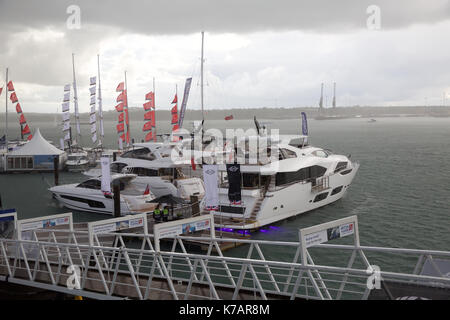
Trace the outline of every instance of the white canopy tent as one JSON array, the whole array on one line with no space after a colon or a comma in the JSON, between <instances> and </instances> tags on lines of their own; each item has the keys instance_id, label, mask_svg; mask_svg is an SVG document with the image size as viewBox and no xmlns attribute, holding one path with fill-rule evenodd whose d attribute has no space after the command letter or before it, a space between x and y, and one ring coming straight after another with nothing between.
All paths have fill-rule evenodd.
<instances>
[{"instance_id":1,"label":"white canopy tent","mask_svg":"<svg viewBox=\"0 0 450 320\"><path fill-rule=\"evenodd\" d=\"M60 169L66 160L66 153L49 143L41 134L39 128L35 132L32 139L22 147L7 154L7 171L23 171L46 170L53 170L54 156L59 156Z\"/></svg>"}]
</instances>

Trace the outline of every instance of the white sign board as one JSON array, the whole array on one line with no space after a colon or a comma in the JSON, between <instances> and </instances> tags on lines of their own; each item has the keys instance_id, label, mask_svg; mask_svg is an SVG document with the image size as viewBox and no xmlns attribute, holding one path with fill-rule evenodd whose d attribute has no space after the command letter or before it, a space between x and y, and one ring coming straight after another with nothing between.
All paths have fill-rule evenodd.
<instances>
[{"instance_id":1,"label":"white sign board","mask_svg":"<svg viewBox=\"0 0 450 320\"><path fill-rule=\"evenodd\" d=\"M73 222L72 213L66 213L54 215L35 218L19 220L17 222L17 236L20 241L22 238L22 233L26 231L36 230L41 229L45 229L57 226L66 225L68 226L70 231L73 231Z\"/></svg>"},{"instance_id":2,"label":"white sign board","mask_svg":"<svg viewBox=\"0 0 450 320\"><path fill-rule=\"evenodd\" d=\"M358 225L357 216L351 216L345 218L310 227L306 228L300 229L299 234L299 239L301 243L303 253L302 258L303 263L307 262L306 258L307 248L336 239L351 235L354 235L355 241L355 245L359 247L359 242Z\"/></svg>"},{"instance_id":3,"label":"white sign board","mask_svg":"<svg viewBox=\"0 0 450 320\"><path fill-rule=\"evenodd\" d=\"M154 227L155 251L160 251L159 240L163 238L170 238L182 234L188 235L198 231L210 229L211 238L215 238L214 220L214 216L210 214L186 219L172 221L163 223L155 224Z\"/></svg>"},{"instance_id":4,"label":"white sign board","mask_svg":"<svg viewBox=\"0 0 450 320\"><path fill-rule=\"evenodd\" d=\"M148 234L147 215L146 213L141 213L143 214L129 215L117 218L110 219L97 221L88 223L89 241L90 245L94 245L94 235L101 234L109 233L113 233L119 231L133 228L144 227L144 234L147 235Z\"/></svg>"},{"instance_id":5,"label":"white sign board","mask_svg":"<svg viewBox=\"0 0 450 320\"><path fill-rule=\"evenodd\" d=\"M8 209L4 210L0 210L0 238L12 239L14 236L17 220L17 213L15 209Z\"/></svg>"}]
</instances>

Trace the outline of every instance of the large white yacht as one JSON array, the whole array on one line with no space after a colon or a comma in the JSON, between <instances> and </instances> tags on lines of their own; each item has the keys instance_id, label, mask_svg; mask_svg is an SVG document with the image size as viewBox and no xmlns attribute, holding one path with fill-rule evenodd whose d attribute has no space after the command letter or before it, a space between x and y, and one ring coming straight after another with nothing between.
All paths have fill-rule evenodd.
<instances>
[{"instance_id":1,"label":"large white yacht","mask_svg":"<svg viewBox=\"0 0 450 320\"><path fill-rule=\"evenodd\" d=\"M196 196L202 199L205 193L203 182L199 177L192 177L188 172L192 173L191 168L191 161L183 158L183 150L179 148L179 143L155 143L137 143L133 145L133 149L125 152L117 158L117 160L111 163L111 172L116 173L135 174L136 176L133 183L138 187L145 190L147 185L156 197L160 197L168 194L188 200L192 196ZM100 169L92 169L83 173L88 176L98 176L102 173ZM178 154L178 158L173 156L174 152Z\"/></svg>"},{"instance_id":2,"label":"large white yacht","mask_svg":"<svg viewBox=\"0 0 450 320\"><path fill-rule=\"evenodd\" d=\"M215 216L216 224L227 229L238 229L251 230L327 205L342 198L347 191L359 168L359 164L350 160L347 156L334 154L328 150L306 145L307 136L281 136L277 141L272 141L266 152L271 155L268 161L262 161L258 158L252 165L250 160L240 165L241 179L241 201L238 205L229 201L228 195L229 185L227 177L227 169L225 164L218 165L219 177L219 211L211 211ZM247 142L260 137L246 137Z\"/></svg>"},{"instance_id":3,"label":"large white yacht","mask_svg":"<svg viewBox=\"0 0 450 320\"><path fill-rule=\"evenodd\" d=\"M57 186L48 189L53 193L53 197L57 200L64 206L71 209L82 211L100 213L114 215L114 200L112 194L105 194L101 189L101 177L93 177L81 183L70 184ZM111 176L112 185L117 182L114 181L119 179L120 191L120 206L122 215L152 211L156 205L155 203L148 203L156 197L150 192L146 193L134 184L135 175L131 174L116 174Z\"/></svg>"}]
</instances>

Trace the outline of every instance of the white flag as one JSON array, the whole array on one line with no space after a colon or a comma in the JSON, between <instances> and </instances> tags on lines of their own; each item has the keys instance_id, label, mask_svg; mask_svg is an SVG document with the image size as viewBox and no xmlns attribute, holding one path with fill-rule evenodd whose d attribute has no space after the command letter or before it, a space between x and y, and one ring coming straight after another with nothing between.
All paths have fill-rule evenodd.
<instances>
[{"instance_id":1,"label":"white flag","mask_svg":"<svg viewBox=\"0 0 450 320\"><path fill-rule=\"evenodd\" d=\"M219 203L218 177L218 170L217 165L203 165L203 176L205 188L205 204L207 209L218 209Z\"/></svg>"},{"instance_id":2,"label":"white flag","mask_svg":"<svg viewBox=\"0 0 450 320\"><path fill-rule=\"evenodd\" d=\"M63 103L62 104L62 111L64 112L69 111L70 106L69 102L65 102Z\"/></svg>"},{"instance_id":3,"label":"white flag","mask_svg":"<svg viewBox=\"0 0 450 320\"><path fill-rule=\"evenodd\" d=\"M67 121L70 120L70 113L66 112L63 112L62 115L62 119L63 121Z\"/></svg>"},{"instance_id":4,"label":"white flag","mask_svg":"<svg viewBox=\"0 0 450 320\"><path fill-rule=\"evenodd\" d=\"M119 144L119 149L122 150L123 148L123 142L121 138L120 137L118 142Z\"/></svg>"},{"instance_id":5,"label":"white flag","mask_svg":"<svg viewBox=\"0 0 450 320\"><path fill-rule=\"evenodd\" d=\"M61 150L64 150L64 139L62 138L60 138L60 144Z\"/></svg>"},{"instance_id":6,"label":"white flag","mask_svg":"<svg viewBox=\"0 0 450 320\"><path fill-rule=\"evenodd\" d=\"M111 191L111 184L110 165L110 158L108 157L102 157L100 161L101 163L102 176L101 177L101 191L110 193Z\"/></svg>"},{"instance_id":7,"label":"white flag","mask_svg":"<svg viewBox=\"0 0 450 320\"><path fill-rule=\"evenodd\" d=\"M66 92L64 95L63 101L66 102L70 100L70 92Z\"/></svg>"},{"instance_id":8,"label":"white flag","mask_svg":"<svg viewBox=\"0 0 450 320\"><path fill-rule=\"evenodd\" d=\"M90 87L89 89L90 91L90 95L92 95L90 96L95 95L96 91L96 87L94 86L92 87Z\"/></svg>"},{"instance_id":9,"label":"white flag","mask_svg":"<svg viewBox=\"0 0 450 320\"><path fill-rule=\"evenodd\" d=\"M70 131L67 131L64 137L65 142L66 141L70 140Z\"/></svg>"},{"instance_id":10,"label":"white flag","mask_svg":"<svg viewBox=\"0 0 450 320\"><path fill-rule=\"evenodd\" d=\"M90 117L90 124L97 122L96 121L96 114L94 113L95 114L91 114Z\"/></svg>"},{"instance_id":11,"label":"white flag","mask_svg":"<svg viewBox=\"0 0 450 320\"><path fill-rule=\"evenodd\" d=\"M96 76L92 77L90 77L90 84L91 86L96 84Z\"/></svg>"},{"instance_id":12,"label":"white flag","mask_svg":"<svg viewBox=\"0 0 450 320\"><path fill-rule=\"evenodd\" d=\"M96 101L95 100L95 96L91 96L90 101L90 105L95 105Z\"/></svg>"},{"instance_id":13,"label":"white flag","mask_svg":"<svg viewBox=\"0 0 450 320\"><path fill-rule=\"evenodd\" d=\"M65 92L70 91L70 84L66 84L64 87L64 90Z\"/></svg>"},{"instance_id":14,"label":"white flag","mask_svg":"<svg viewBox=\"0 0 450 320\"><path fill-rule=\"evenodd\" d=\"M96 123L92 123L91 126L91 134L96 132Z\"/></svg>"},{"instance_id":15,"label":"white flag","mask_svg":"<svg viewBox=\"0 0 450 320\"><path fill-rule=\"evenodd\" d=\"M98 134L94 133L91 138L93 143L95 143L97 140L97 135Z\"/></svg>"},{"instance_id":16,"label":"white flag","mask_svg":"<svg viewBox=\"0 0 450 320\"><path fill-rule=\"evenodd\" d=\"M63 131L65 131L70 130L70 123L71 122L67 121L63 123Z\"/></svg>"}]
</instances>

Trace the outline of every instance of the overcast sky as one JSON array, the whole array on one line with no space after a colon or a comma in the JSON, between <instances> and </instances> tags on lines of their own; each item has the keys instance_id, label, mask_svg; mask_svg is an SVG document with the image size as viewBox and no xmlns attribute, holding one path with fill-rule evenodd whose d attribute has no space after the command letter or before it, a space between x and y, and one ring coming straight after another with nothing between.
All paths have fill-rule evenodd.
<instances>
[{"instance_id":1,"label":"overcast sky","mask_svg":"<svg viewBox=\"0 0 450 320\"><path fill-rule=\"evenodd\" d=\"M201 31L205 30L205 108L272 107L318 106L321 82L325 83L325 102L331 105L333 81L337 83L337 106L356 105L442 105L445 91L450 105L450 5L448 0L386 0L376 1L354 0L305 1L295 0L209 0L47 1L0 0L0 87L4 86L5 70L9 66L9 78L13 81L24 112L60 112L64 85L72 81L72 53L74 53L81 113L89 110L89 77L97 74L97 54L100 54L104 108L111 111L115 107L116 87L127 71L130 107L142 107L145 93L152 90L154 77L156 82L157 108L168 110L177 84L180 97L186 77L194 77L188 108L199 108L200 98L199 76L200 66ZM80 7L80 28L73 28L77 12L67 10L72 4ZM4 91L0 99L0 111L4 109ZM378 5L379 15L370 5Z\"/></svg>"}]
</instances>

